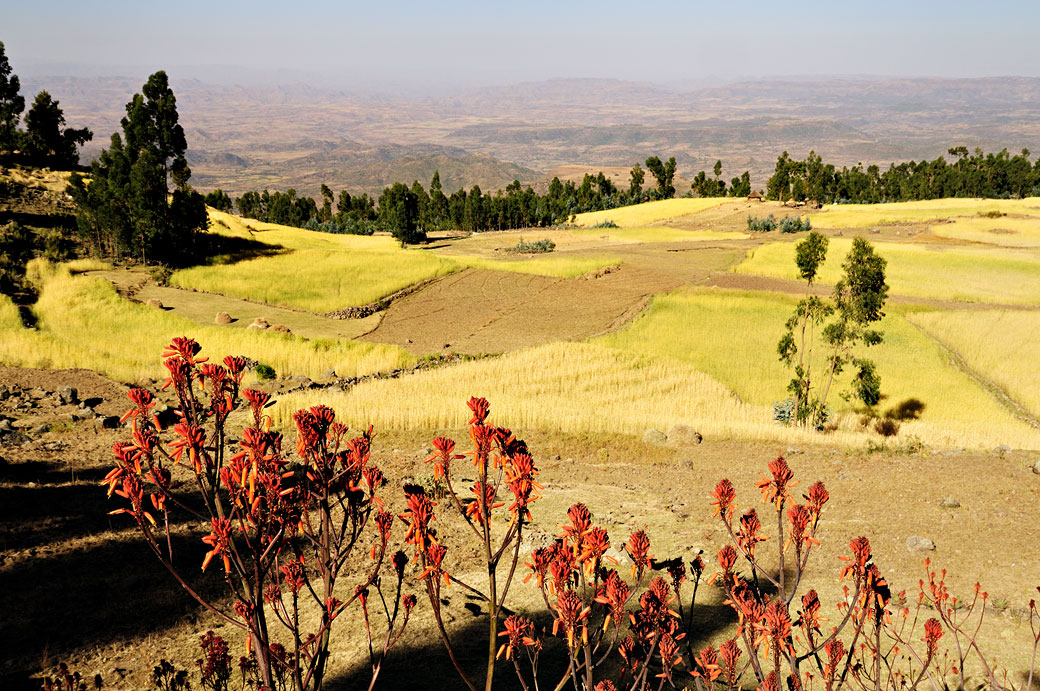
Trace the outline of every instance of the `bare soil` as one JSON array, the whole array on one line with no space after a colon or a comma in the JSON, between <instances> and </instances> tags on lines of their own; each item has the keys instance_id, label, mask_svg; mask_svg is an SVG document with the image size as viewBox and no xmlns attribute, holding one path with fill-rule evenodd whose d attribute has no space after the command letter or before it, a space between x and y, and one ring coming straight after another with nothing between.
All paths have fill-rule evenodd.
<instances>
[{"instance_id":1,"label":"bare soil","mask_svg":"<svg viewBox=\"0 0 1040 691\"><path fill-rule=\"evenodd\" d=\"M989 592L992 605L985 636L988 648L1017 674L1027 664L1028 630L1022 611L1040 581L1035 525L1040 524L1040 477L1027 468L1036 455L1018 451L980 453L959 451L877 454L823 445L793 449L770 444L709 438L697 446L651 445L625 435L573 436L517 430L529 443L539 463L544 498L535 505L533 537L555 533L569 505L584 501L619 544L633 528L646 528L658 559L705 550L710 572L725 535L711 513L709 491L724 476L737 486L739 506L767 511L753 485L773 457L785 454L804 487L816 479L824 480L832 494L821 532L822 545L812 561L812 583L826 604L839 598L837 577L849 540L861 534L870 537L875 559L894 589L914 593L926 556L939 568L949 568L952 592L966 597L977 580ZM128 431L103 429L91 420L67 421L75 406L61 406L53 394L62 385L74 385L99 414L117 414L125 409L124 387L90 372L0 368L0 385L10 394L0 402L0 419L13 420L14 431L0 436L0 637L4 652L0 667L0 689L39 689L39 671L64 660L89 677L99 672L110 689L146 689L151 668L162 656L190 669L198 654L198 635L211 628L227 636L237 656L245 643L195 604L153 558L125 517L107 515L116 505L98 484L110 467L111 445ZM419 611L399 649L393 653L381 688L459 688L421 598ZM431 469L422 464L430 438L447 432L464 444L463 430L432 430L376 435L374 458L391 479L383 495L394 512L401 510L400 483ZM352 610L336 635L331 689L355 688L367 680L356 615ZM182 521L176 531L177 548L195 585L216 598L223 592L220 574L196 570L204 550L201 526ZM448 590L446 609L453 633L476 631L484 614L458 590ZM701 621L704 639L716 637L732 621L716 590L706 587ZM438 520L441 537L454 557L468 553L458 517L448 513ZM533 584L516 584L511 606L529 612L537 607ZM933 552L910 552L906 540L912 535L929 538L937 545ZM958 508L939 507L947 496L959 500ZM458 560L451 567L458 574L473 576ZM503 688L510 688L510 675L502 675Z\"/></svg>"}]
</instances>

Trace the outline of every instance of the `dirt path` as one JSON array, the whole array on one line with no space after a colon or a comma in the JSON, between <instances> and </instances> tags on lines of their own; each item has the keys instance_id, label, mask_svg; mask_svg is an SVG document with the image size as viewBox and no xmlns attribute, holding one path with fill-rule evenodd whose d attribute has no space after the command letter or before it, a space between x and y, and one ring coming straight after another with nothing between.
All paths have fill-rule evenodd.
<instances>
[{"instance_id":1,"label":"dirt path","mask_svg":"<svg viewBox=\"0 0 1040 691\"><path fill-rule=\"evenodd\" d=\"M438 280L425 289L393 303L376 329L361 338L372 341L398 344L416 353L452 351L470 354L511 351L552 341L584 339L619 327L638 314L651 295L706 281L713 273L722 271L744 255L737 245L700 247L687 252L668 251L671 245L659 244L611 247L611 253L620 257L621 267L597 278L583 277L567 279L475 269L469 269Z\"/></svg>"}]
</instances>

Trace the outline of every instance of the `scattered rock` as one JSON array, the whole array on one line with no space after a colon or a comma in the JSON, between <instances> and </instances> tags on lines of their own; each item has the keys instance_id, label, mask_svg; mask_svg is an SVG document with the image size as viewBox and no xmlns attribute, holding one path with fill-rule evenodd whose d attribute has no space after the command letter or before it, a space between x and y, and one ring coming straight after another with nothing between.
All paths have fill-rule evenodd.
<instances>
[{"instance_id":1,"label":"scattered rock","mask_svg":"<svg viewBox=\"0 0 1040 691\"><path fill-rule=\"evenodd\" d=\"M151 307L156 308L161 310L165 308L163 304L159 299L153 298L148 300L147 300L145 304Z\"/></svg>"},{"instance_id":2,"label":"scattered rock","mask_svg":"<svg viewBox=\"0 0 1040 691\"><path fill-rule=\"evenodd\" d=\"M90 408L84 407L79 407L76 411L72 413L72 417L73 421L86 420L94 417L94 412Z\"/></svg>"},{"instance_id":3,"label":"scattered rock","mask_svg":"<svg viewBox=\"0 0 1040 691\"><path fill-rule=\"evenodd\" d=\"M223 325L231 324L233 320L230 315L226 312L221 311L217 313L215 317L215 323Z\"/></svg>"},{"instance_id":4,"label":"scattered rock","mask_svg":"<svg viewBox=\"0 0 1040 691\"><path fill-rule=\"evenodd\" d=\"M102 416L100 415L95 418L103 429L118 429L120 422L119 416Z\"/></svg>"},{"instance_id":5,"label":"scattered rock","mask_svg":"<svg viewBox=\"0 0 1040 691\"><path fill-rule=\"evenodd\" d=\"M320 379L327 380L333 380L337 378L335 370L330 368L323 372Z\"/></svg>"},{"instance_id":6,"label":"scattered rock","mask_svg":"<svg viewBox=\"0 0 1040 691\"><path fill-rule=\"evenodd\" d=\"M936 547L935 543L930 539L914 535L907 537L906 544L907 548L912 552L929 551L934 551Z\"/></svg>"},{"instance_id":7,"label":"scattered rock","mask_svg":"<svg viewBox=\"0 0 1040 691\"><path fill-rule=\"evenodd\" d=\"M451 346L451 344L449 343L445 343L443 347L446 349L450 348Z\"/></svg>"},{"instance_id":8,"label":"scattered rock","mask_svg":"<svg viewBox=\"0 0 1040 691\"><path fill-rule=\"evenodd\" d=\"M680 424L675 424L669 430L667 436L667 442L680 445L693 445L700 444L704 437L696 430L689 426Z\"/></svg>"},{"instance_id":9,"label":"scattered rock","mask_svg":"<svg viewBox=\"0 0 1040 691\"><path fill-rule=\"evenodd\" d=\"M74 404L78 402L78 392L76 388L67 385L59 388L57 394L61 404L66 405Z\"/></svg>"},{"instance_id":10,"label":"scattered rock","mask_svg":"<svg viewBox=\"0 0 1040 691\"><path fill-rule=\"evenodd\" d=\"M257 330L267 330L270 326L266 319L260 317L256 317L253 321L247 328Z\"/></svg>"},{"instance_id":11,"label":"scattered rock","mask_svg":"<svg viewBox=\"0 0 1040 691\"><path fill-rule=\"evenodd\" d=\"M413 343L412 339L406 339L406 343L408 344L412 344Z\"/></svg>"},{"instance_id":12,"label":"scattered rock","mask_svg":"<svg viewBox=\"0 0 1040 691\"><path fill-rule=\"evenodd\" d=\"M659 430L651 428L645 431L642 439L644 443L659 445L667 444L668 438L664 433Z\"/></svg>"},{"instance_id":13,"label":"scattered rock","mask_svg":"<svg viewBox=\"0 0 1040 691\"><path fill-rule=\"evenodd\" d=\"M942 508L959 508L961 505L958 499L954 497L946 497L940 501L939 506Z\"/></svg>"},{"instance_id":14,"label":"scattered rock","mask_svg":"<svg viewBox=\"0 0 1040 691\"><path fill-rule=\"evenodd\" d=\"M276 332L289 334L293 332L286 326L281 324L277 324L270 327L270 330Z\"/></svg>"},{"instance_id":15,"label":"scattered rock","mask_svg":"<svg viewBox=\"0 0 1040 691\"><path fill-rule=\"evenodd\" d=\"M1011 447L1007 445L1001 445L994 448L994 453L998 455L1000 458L1004 458L1006 455L1011 453L1012 451Z\"/></svg>"},{"instance_id":16,"label":"scattered rock","mask_svg":"<svg viewBox=\"0 0 1040 691\"><path fill-rule=\"evenodd\" d=\"M40 436L48 432L51 427L47 424L42 424L37 426L30 431L33 436Z\"/></svg>"},{"instance_id":17,"label":"scattered rock","mask_svg":"<svg viewBox=\"0 0 1040 691\"><path fill-rule=\"evenodd\" d=\"M1037 459L1033 465L1031 467L1033 473L1040 475L1040 459Z\"/></svg>"},{"instance_id":18,"label":"scattered rock","mask_svg":"<svg viewBox=\"0 0 1040 691\"><path fill-rule=\"evenodd\" d=\"M13 430L10 420L6 419L0 419L0 434L9 432Z\"/></svg>"},{"instance_id":19,"label":"scattered rock","mask_svg":"<svg viewBox=\"0 0 1040 691\"><path fill-rule=\"evenodd\" d=\"M630 558L627 552L621 548L616 546L613 546L604 553L604 557L615 560L619 566L630 566L632 563Z\"/></svg>"},{"instance_id":20,"label":"scattered rock","mask_svg":"<svg viewBox=\"0 0 1040 691\"><path fill-rule=\"evenodd\" d=\"M687 470L694 470L694 464L693 460L689 459L685 459L680 462L681 467Z\"/></svg>"},{"instance_id":21,"label":"scattered rock","mask_svg":"<svg viewBox=\"0 0 1040 691\"><path fill-rule=\"evenodd\" d=\"M801 454L804 454L804 450L800 448L794 447L788 447L786 450L786 455L789 456Z\"/></svg>"}]
</instances>

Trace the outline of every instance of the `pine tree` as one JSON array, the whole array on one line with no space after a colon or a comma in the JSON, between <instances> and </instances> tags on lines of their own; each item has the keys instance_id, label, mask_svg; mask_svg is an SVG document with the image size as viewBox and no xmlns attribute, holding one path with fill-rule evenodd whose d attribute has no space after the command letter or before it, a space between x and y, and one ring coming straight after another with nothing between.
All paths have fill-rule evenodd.
<instances>
[{"instance_id":1,"label":"pine tree","mask_svg":"<svg viewBox=\"0 0 1040 691\"><path fill-rule=\"evenodd\" d=\"M17 126L25 105L24 97L20 95L20 80L13 72L6 55L3 42L0 42L0 152L13 152L17 147L18 139Z\"/></svg>"},{"instance_id":2,"label":"pine tree","mask_svg":"<svg viewBox=\"0 0 1040 691\"><path fill-rule=\"evenodd\" d=\"M53 100L48 91L41 91L36 97L25 118L26 129L22 137L22 151L32 165L64 169L72 168L78 164L78 146L92 138L92 132L87 128L78 129L66 128L64 116L58 101Z\"/></svg>"}]
</instances>

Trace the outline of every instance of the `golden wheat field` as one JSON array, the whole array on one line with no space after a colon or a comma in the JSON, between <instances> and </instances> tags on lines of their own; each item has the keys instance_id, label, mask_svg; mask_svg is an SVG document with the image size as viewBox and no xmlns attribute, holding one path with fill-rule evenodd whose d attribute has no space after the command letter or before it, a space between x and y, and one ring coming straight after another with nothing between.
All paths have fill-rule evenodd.
<instances>
[{"instance_id":1,"label":"golden wheat field","mask_svg":"<svg viewBox=\"0 0 1040 691\"><path fill-rule=\"evenodd\" d=\"M969 217L953 219L949 222L932 225L928 229L934 235L977 243L1010 247L1033 248L1040 247L1040 216L1005 217L996 218Z\"/></svg>"},{"instance_id":2,"label":"golden wheat field","mask_svg":"<svg viewBox=\"0 0 1040 691\"><path fill-rule=\"evenodd\" d=\"M690 215L716 207L733 200L722 197L720 198L680 198L655 201L614 209L578 214L574 224L587 228L609 221L622 228L636 228L663 221Z\"/></svg>"},{"instance_id":3,"label":"golden wheat field","mask_svg":"<svg viewBox=\"0 0 1040 691\"><path fill-rule=\"evenodd\" d=\"M820 210L811 213L811 222L817 228L855 228L879 225L921 223L956 217L977 217L991 212L1040 216L1040 198L1030 198L1014 200L948 198L944 199L876 204L849 204L827 205Z\"/></svg>"},{"instance_id":4,"label":"golden wheat field","mask_svg":"<svg viewBox=\"0 0 1040 691\"><path fill-rule=\"evenodd\" d=\"M923 245L904 243L874 242L875 251L887 260L886 281L890 287L890 294L942 300L1031 305L1040 304L1040 252L1026 249ZM746 260L734 268L736 272L796 280L795 242L774 242L750 250ZM844 259L853 242L848 238L830 238L826 261L820 271L818 282L832 284L840 278Z\"/></svg>"},{"instance_id":5,"label":"golden wheat field","mask_svg":"<svg viewBox=\"0 0 1040 691\"><path fill-rule=\"evenodd\" d=\"M317 378L330 369L343 377L363 375L404 366L414 361L414 357L394 346L342 340L308 340L289 334L199 325L156 308L122 299L106 280L73 275L65 268L38 260L30 267L39 284L40 296L34 310L39 321L35 328L24 328L16 308L5 295L0 300L0 362L25 367L88 368L124 382L164 376L159 353L174 336L189 336L198 340L212 355L240 354L273 367L279 375L301 375Z\"/></svg>"}]
</instances>

